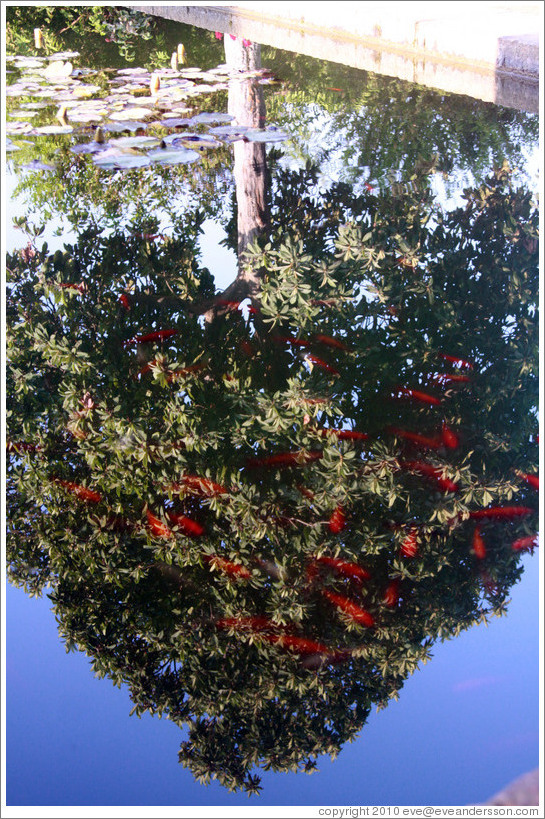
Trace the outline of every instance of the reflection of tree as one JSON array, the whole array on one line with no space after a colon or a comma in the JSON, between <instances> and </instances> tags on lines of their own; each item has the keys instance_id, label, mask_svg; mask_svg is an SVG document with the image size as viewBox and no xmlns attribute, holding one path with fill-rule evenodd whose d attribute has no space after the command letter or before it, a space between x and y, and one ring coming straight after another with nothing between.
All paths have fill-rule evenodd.
<instances>
[{"instance_id":1,"label":"reflection of tree","mask_svg":"<svg viewBox=\"0 0 545 819\"><path fill-rule=\"evenodd\" d=\"M245 251L245 263L263 274L258 313L245 320L234 307L223 311L204 329L197 316L211 305L211 281L194 261L191 222L166 242L87 232L74 247L52 256L31 246L9 258L8 335L8 562L11 581L39 594L48 584L66 644L87 652L97 672L129 687L137 712L161 713L190 730L179 757L203 783L214 777L229 788L258 789L252 769L311 769L319 753L334 754L362 728L373 704L385 705L428 654L433 640L446 638L505 607L509 589L521 574L519 542L535 532L537 496L526 476L536 471L537 216L525 191L511 189L507 171L498 171L482 189L467 192L467 207L444 217L432 204L422 179L384 195L353 199L341 185L328 204L313 201L305 174L284 174L285 204L272 200L270 233ZM172 330L145 341L138 336Z\"/></svg>"},{"instance_id":2,"label":"reflection of tree","mask_svg":"<svg viewBox=\"0 0 545 819\"><path fill-rule=\"evenodd\" d=\"M430 159L437 154L439 170L468 176L476 180L482 179L492 163L501 164L505 159L513 167L524 167L528 145L538 148L539 117L458 95L444 94L403 81L359 71L325 61L318 65L310 58L299 55L289 55L269 47L265 52L265 63L287 83L283 95L272 95L267 102L269 116L295 135L290 151L302 162L321 164L331 157L335 176L342 172L344 181L357 185L369 177L385 181L390 173L409 174L419 157Z\"/></svg>"}]
</instances>

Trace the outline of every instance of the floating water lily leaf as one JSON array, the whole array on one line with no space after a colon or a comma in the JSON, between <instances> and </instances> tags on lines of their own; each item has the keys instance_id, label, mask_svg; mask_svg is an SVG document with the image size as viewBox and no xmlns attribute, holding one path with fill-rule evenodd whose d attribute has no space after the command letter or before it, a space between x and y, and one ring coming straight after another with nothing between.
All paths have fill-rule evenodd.
<instances>
[{"instance_id":1,"label":"floating water lily leaf","mask_svg":"<svg viewBox=\"0 0 545 819\"><path fill-rule=\"evenodd\" d=\"M34 128L32 131L33 134L50 135L65 134L70 133L74 130L72 126L51 125L49 126L45 126Z\"/></svg>"},{"instance_id":2,"label":"floating water lily leaf","mask_svg":"<svg viewBox=\"0 0 545 819\"><path fill-rule=\"evenodd\" d=\"M86 143L81 143L74 145L70 147L70 151L77 154L97 153L108 149L111 143L100 143L94 140Z\"/></svg>"},{"instance_id":3,"label":"floating water lily leaf","mask_svg":"<svg viewBox=\"0 0 545 819\"><path fill-rule=\"evenodd\" d=\"M168 128L172 127L176 127L184 125L190 124L191 120L186 118L167 118L158 121L160 125Z\"/></svg>"},{"instance_id":4,"label":"floating water lily leaf","mask_svg":"<svg viewBox=\"0 0 545 819\"><path fill-rule=\"evenodd\" d=\"M54 60L43 70L43 74L48 78L55 79L62 78L66 78L70 76L73 70L73 65L69 62L65 62L61 60Z\"/></svg>"},{"instance_id":5,"label":"floating water lily leaf","mask_svg":"<svg viewBox=\"0 0 545 819\"><path fill-rule=\"evenodd\" d=\"M141 107L136 107L123 110L116 113L116 119L121 121L128 120L135 120L150 116L151 112L149 109Z\"/></svg>"},{"instance_id":6,"label":"floating water lily leaf","mask_svg":"<svg viewBox=\"0 0 545 819\"><path fill-rule=\"evenodd\" d=\"M199 159L199 153L193 150L185 148L169 149L163 149L159 148L148 152L148 157L155 163L163 165L178 164L185 164Z\"/></svg>"},{"instance_id":7,"label":"floating water lily leaf","mask_svg":"<svg viewBox=\"0 0 545 819\"><path fill-rule=\"evenodd\" d=\"M188 147L189 146L200 149L205 148L216 148L221 147L222 143L213 137L207 135L195 134L184 134L186 133L178 135L170 135L171 139L169 141L172 146L183 146ZM189 144L186 146L185 143Z\"/></svg>"},{"instance_id":8,"label":"floating water lily leaf","mask_svg":"<svg viewBox=\"0 0 545 819\"><path fill-rule=\"evenodd\" d=\"M218 123L226 123L231 122L235 119L232 115L216 112L203 112L191 118L192 124L199 124L203 123L207 124Z\"/></svg>"},{"instance_id":9,"label":"floating water lily leaf","mask_svg":"<svg viewBox=\"0 0 545 819\"><path fill-rule=\"evenodd\" d=\"M146 166L150 164L150 159L138 152L131 149L110 148L93 156L93 162L101 168L109 170L116 169L118 170L136 168Z\"/></svg>"},{"instance_id":10,"label":"floating water lily leaf","mask_svg":"<svg viewBox=\"0 0 545 819\"><path fill-rule=\"evenodd\" d=\"M6 151L13 151L20 150L21 146L14 143L13 142L10 138L6 138Z\"/></svg>"},{"instance_id":11,"label":"floating water lily leaf","mask_svg":"<svg viewBox=\"0 0 545 819\"><path fill-rule=\"evenodd\" d=\"M104 130L107 130L113 133L121 133L127 131L131 132L147 128L149 124L141 121L133 122L129 121L121 123L113 121L103 125Z\"/></svg>"},{"instance_id":12,"label":"floating water lily leaf","mask_svg":"<svg viewBox=\"0 0 545 819\"><path fill-rule=\"evenodd\" d=\"M19 56L14 59L14 63L16 67L25 68L25 69L34 68L42 68L44 60L39 58Z\"/></svg>"},{"instance_id":13,"label":"floating water lily leaf","mask_svg":"<svg viewBox=\"0 0 545 819\"><path fill-rule=\"evenodd\" d=\"M109 144L113 147L124 148L137 148L145 146L150 148L160 145L160 140L154 137L141 135L143 136L123 137L112 139Z\"/></svg>"},{"instance_id":14,"label":"floating water lily leaf","mask_svg":"<svg viewBox=\"0 0 545 819\"><path fill-rule=\"evenodd\" d=\"M28 170L55 171L55 166L47 164L37 159L34 159L27 163L22 166L23 169Z\"/></svg>"},{"instance_id":15,"label":"floating water lily leaf","mask_svg":"<svg viewBox=\"0 0 545 819\"><path fill-rule=\"evenodd\" d=\"M69 112L69 118L71 122L86 123L96 123L100 121L109 114L107 109L87 111L76 109Z\"/></svg>"},{"instance_id":16,"label":"floating water lily leaf","mask_svg":"<svg viewBox=\"0 0 545 819\"><path fill-rule=\"evenodd\" d=\"M253 142L276 142L283 141L289 138L289 134L273 127L265 129L249 129L245 133L245 138Z\"/></svg>"},{"instance_id":17,"label":"floating water lily leaf","mask_svg":"<svg viewBox=\"0 0 545 819\"><path fill-rule=\"evenodd\" d=\"M31 123L27 122L7 122L5 128L6 133L11 134L28 134L32 131L32 127Z\"/></svg>"},{"instance_id":18,"label":"floating water lily leaf","mask_svg":"<svg viewBox=\"0 0 545 819\"><path fill-rule=\"evenodd\" d=\"M250 129L249 126L225 125L227 126L219 126L210 128L207 132L221 138L224 137L233 137L238 138L244 135Z\"/></svg>"},{"instance_id":19,"label":"floating water lily leaf","mask_svg":"<svg viewBox=\"0 0 545 819\"><path fill-rule=\"evenodd\" d=\"M149 75L149 73L146 69L138 67L133 67L135 68L119 69L116 74L123 75Z\"/></svg>"},{"instance_id":20,"label":"floating water lily leaf","mask_svg":"<svg viewBox=\"0 0 545 819\"><path fill-rule=\"evenodd\" d=\"M201 84L203 85L198 85L193 88L187 90L187 96L196 96L204 94L212 93L220 90L219 86L213 86L209 84Z\"/></svg>"},{"instance_id":21,"label":"floating water lily leaf","mask_svg":"<svg viewBox=\"0 0 545 819\"><path fill-rule=\"evenodd\" d=\"M67 51L63 52L58 52L54 54L47 56L46 59L52 61L63 61L67 60L74 59L80 56L80 53L76 51Z\"/></svg>"},{"instance_id":22,"label":"floating water lily leaf","mask_svg":"<svg viewBox=\"0 0 545 819\"><path fill-rule=\"evenodd\" d=\"M33 110L15 110L8 113L9 117L14 118L18 118L33 117L37 115L39 111Z\"/></svg>"}]
</instances>

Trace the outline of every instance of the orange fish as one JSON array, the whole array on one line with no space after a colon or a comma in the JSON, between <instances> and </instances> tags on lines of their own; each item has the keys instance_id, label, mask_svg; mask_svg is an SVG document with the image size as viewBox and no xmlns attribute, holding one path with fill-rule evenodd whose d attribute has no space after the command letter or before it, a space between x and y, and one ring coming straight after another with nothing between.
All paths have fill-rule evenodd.
<instances>
[{"instance_id":1,"label":"orange fish","mask_svg":"<svg viewBox=\"0 0 545 819\"><path fill-rule=\"evenodd\" d=\"M374 626L375 622L371 614L357 605L350 599L339 594L334 593L326 589L322 589L322 594L341 611L349 616L354 621L366 626L370 627Z\"/></svg>"},{"instance_id":2,"label":"orange fish","mask_svg":"<svg viewBox=\"0 0 545 819\"><path fill-rule=\"evenodd\" d=\"M328 526L331 532L337 534L341 532L345 528L346 524L346 520L344 511L340 505L334 511L329 519Z\"/></svg>"},{"instance_id":3,"label":"orange fish","mask_svg":"<svg viewBox=\"0 0 545 819\"><path fill-rule=\"evenodd\" d=\"M441 438L436 437L432 438L395 427L389 427L389 431L399 437L421 446L432 449L437 449L441 447L443 442Z\"/></svg>"},{"instance_id":4,"label":"orange fish","mask_svg":"<svg viewBox=\"0 0 545 819\"><path fill-rule=\"evenodd\" d=\"M334 375L340 375L340 372L323 360L312 354L308 354L304 357L313 364L330 373Z\"/></svg>"},{"instance_id":5,"label":"orange fish","mask_svg":"<svg viewBox=\"0 0 545 819\"><path fill-rule=\"evenodd\" d=\"M203 558L206 562L211 564L216 567L221 571L230 576L245 578L251 577L251 573L247 568L240 564L234 563L216 555L204 555Z\"/></svg>"},{"instance_id":6,"label":"orange fish","mask_svg":"<svg viewBox=\"0 0 545 819\"><path fill-rule=\"evenodd\" d=\"M412 528L401 543L400 550L400 554L405 557L412 558L416 556L418 551L418 531L416 528Z\"/></svg>"},{"instance_id":7,"label":"orange fish","mask_svg":"<svg viewBox=\"0 0 545 819\"><path fill-rule=\"evenodd\" d=\"M251 458L247 460L247 467L252 468L264 466L266 467L273 466L279 467L286 466L301 466L324 457L322 451L312 451L298 450L300 451L280 453L262 458Z\"/></svg>"},{"instance_id":8,"label":"orange fish","mask_svg":"<svg viewBox=\"0 0 545 819\"><path fill-rule=\"evenodd\" d=\"M521 538L516 540L511 544L511 548L515 551L520 551L531 550L538 545L537 541L538 539L537 535L533 535Z\"/></svg>"},{"instance_id":9,"label":"orange fish","mask_svg":"<svg viewBox=\"0 0 545 819\"><path fill-rule=\"evenodd\" d=\"M486 558L486 548L485 543L478 527L475 528L473 535L472 545L473 551L476 557L480 560Z\"/></svg>"},{"instance_id":10,"label":"orange fish","mask_svg":"<svg viewBox=\"0 0 545 819\"><path fill-rule=\"evenodd\" d=\"M192 536L199 536L203 534L204 528L201 524L181 514L171 513L168 516L170 520L182 530L186 534Z\"/></svg>"},{"instance_id":11,"label":"orange fish","mask_svg":"<svg viewBox=\"0 0 545 819\"><path fill-rule=\"evenodd\" d=\"M516 517L528 515L533 513L534 509L524 506L507 506L503 507L492 507L485 509L477 510L470 513L470 518L475 519L482 519L486 518L499 519L511 519Z\"/></svg>"},{"instance_id":12,"label":"orange fish","mask_svg":"<svg viewBox=\"0 0 545 819\"><path fill-rule=\"evenodd\" d=\"M153 534L158 537L167 538L171 537L173 534L171 530L157 517L147 510L147 517L150 528Z\"/></svg>"},{"instance_id":13,"label":"orange fish","mask_svg":"<svg viewBox=\"0 0 545 819\"><path fill-rule=\"evenodd\" d=\"M168 487L172 492L185 491L205 497L211 497L220 494L227 494L228 490L224 487L206 478L188 475L181 478L181 483L173 483Z\"/></svg>"},{"instance_id":14,"label":"orange fish","mask_svg":"<svg viewBox=\"0 0 545 819\"><path fill-rule=\"evenodd\" d=\"M302 654L329 653L328 647L313 640L307 638L284 634L264 634L262 638L269 642L277 644L282 648L286 648L296 653Z\"/></svg>"},{"instance_id":15,"label":"orange fish","mask_svg":"<svg viewBox=\"0 0 545 819\"><path fill-rule=\"evenodd\" d=\"M539 490L539 476L531 474L523 473L518 473L520 477L534 489Z\"/></svg>"},{"instance_id":16,"label":"orange fish","mask_svg":"<svg viewBox=\"0 0 545 819\"><path fill-rule=\"evenodd\" d=\"M321 334L317 334L313 336L314 341L318 342L326 346L327 346L344 351L347 351L348 349L347 345L339 340L330 336L325 335Z\"/></svg>"},{"instance_id":17,"label":"orange fish","mask_svg":"<svg viewBox=\"0 0 545 819\"><path fill-rule=\"evenodd\" d=\"M416 400L422 403L425 403L431 405L438 405L442 402L436 397L420 391L403 387L401 387L396 390L400 397L404 397Z\"/></svg>"},{"instance_id":18,"label":"orange fish","mask_svg":"<svg viewBox=\"0 0 545 819\"><path fill-rule=\"evenodd\" d=\"M102 500L102 495L78 484L69 481L58 479L54 479L57 483L80 499L88 502L97 503Z\"/></svg>"},{"instance_id":19,"label":"orange fish","mask_svg":"<svg viewBox=\"0 0 545 819\"><path fill-rule=\"evenodd\" d=\"M383 601L384 605L388 607L392 608L396 606L399 599L399 580L395 580L387 586L384 594Z\"/></svg>"},{"instance_id":20,"label":"orange fish","mask_svg":"<svg viewBox=\"0 0 545 819\"><path fill-rule=\"evenodd\" d=\"M458 435L443 422L442 428L441 435L442 440L445 446L450 449L456 449L459 445L459 439Z\"/></svg>"},{"instance_id":21,"label":"orange fish","mask_svg":"<svg viewBox=\"0 0 545 819\"><path fill-rule=\"evenodd\" d=\"M166 329L153 332L148 334L136 336L123 342L124 347L131 345L142 343L148 343L156 341L161 341L176 335L180 331L173 329Z\"/></svg>"},{"instance_id":22,"label":"orange fish","mask_svg":"<svg viewBox=\"0 0 545 819\"><path fill-rule=\"evenodd\" d=\"M235 617L221 618L215 621L216 628L232 629L236 631L249 631L258 632L266 630L276 630L281 627L274 623L268 618L264 616L250 616L246 617Z\"/></svg>"},{"instance_id":23,"label":"orange fish","mask_svg":"<svg viewBox=\"0 0 545 819\"><path fill-rule=\"evenodd\" d=\"M420 473L424 476L432 479L436 481L438 486L445 492L454 492L458 491L458 485L449 479L442 477L442 470L438 468L434 467L430 464L419 461L413 461L404 463L403 467Z\"/></svg>"},{"instance_id":24,"label":"orange fish","mask_svg":"<svg viewBox=\"0 0 545 819\"><path fill-rule=\"evenodd\" d=\"M340 440L367 440L369 436L365 433L353 430L340 430L332 428L324 428L318 431L323 437L330 435L337 437Z\"/></svg>"},{"instance_id":25,"label":"orange fish","mask_svg":"<svg viewBox=\"0 0 545 819\"><path fill-rule=\"evenodd\" d=\"M370 573L358 564L338 558L323 556L312 559L315 564L321 564L333 569L340 574L350 578L358 580L360 582L371 578Z\"/></svg>"}]
</instances>

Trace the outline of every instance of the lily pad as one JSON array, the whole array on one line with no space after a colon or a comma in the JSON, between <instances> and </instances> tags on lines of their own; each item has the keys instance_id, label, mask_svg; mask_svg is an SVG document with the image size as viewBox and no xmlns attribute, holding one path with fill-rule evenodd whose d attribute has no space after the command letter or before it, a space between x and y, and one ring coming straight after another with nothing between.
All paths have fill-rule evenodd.
<instances>
[{"instance_id":1,"label":"lily pad","mask_svg":"<svg viewBox=\"0 0 545 819\"><path fill-rule=\"evenodd\" d=\"M116 74L123 75L134 75L138 76L147 75L150 73L146 69L138 67L133 67L135 68L119 69Z\"/></svg>"},{"instance_id":2,"label":"lily pad","mask_svg":"<svg viewBox=\"0 0 545 819\"><path fill-rule=\"evenodd\" d=\"M108 149L110 145L109 143L100 143L94 140L86 143L81 143L74 145L70 147L70 151L76 154L81 154L98 153L104 151Z\"/></svg>"},{"instance_id":3,"label":"lily pad","mask_svg":"<svg viewBox=\"0 0 545 819\"><path fill-rule=\"evenodd\" d=\"M35 158L21 167L26 170L55 171L55 166L47 164Z\"/></svg>"},{"instance_id":4,"label":"lily pad","mask_svg":"<svg viewBox=\"0 0 545 819\"><path fill-rule=\"evenodd\" d=\"M142 135L142 136L123 137L112 139L109 144L113 147L124 148L137 148L146 146L150 148L160 145L160 140L154 137Z\"/></svg>"},{"instance_id":5,"label":"lily pad","mask_svg":"<svg viewBox=\"0 0 545 819\"><path fill-rule=\"evenodd\" d=\"M234 117L228 114L216 112L203 112L191 118L192 124L199 124L228 123L233 121Z\"/></svg>"},{"instance_id":6,"label":"lily pad","mask_svg":"<svg viewBox=\"0 0 545 819\"><path fill-rule=\"evenodd\" d=\"M173 127L177 127L190 124L191 120L186 118L168 118L159 120L158 124L165 127L169 128Z\"/></svg>"},{"instance_id":7,"label":"lily pad","mask_svg":"<svg viewBox=\"0 0 545 819\"><path fill-rule=\"evenodd\" d=\"M135 120L150 116L151 112L149 109L141 107L136 107L123 110L116 113L116 119L121 121L128 120Z\"/></svg>"},{"instance_id":8,"label":"lily pad","mask_svg":"<svg viewBox=\"0 0 545 819\"><path fill-rule=\"evenodd\" d=\"M28 134L32 131L32 127L31 123L27 122L7 122L5 128L6 133L11 134Z\"/></svg>"},{"instance_id":9,"label":"lily pad","mask_svg":"<svg viewBox=\"0 0 545 819\"><path fill-rule=\"evenodd\" d=\"M120 122L113 121L102 125L103 129L115 133L121 133L125 131L129 131L131 132L147 128L149 124L141 121L130 122L132 121Z\"/></svg>"},{"instance_id":10,"label":"lily pad","mask_svg":"<svg viewBox=\"0 0 545 819\"><path fill-rule=\"evenodd\" d=\"M198 149L209 148L217 148L222 146L222 143L218 140L211 136L198 134L188 134L184 133L179 135L169 135L172 137L169 141L172 146L177 146L190 147Z\"/></svg>"},{"instance_id":11,"label":"lily pad","mask_svg":"<svg viewBox=\"0 0 545 819\"><path fill-rule=\"evenodd\" d=\"M21 56L15 58L14 63L16 67L25 68L27 69L32 68L43 68L43 59L36 58L32 57L25 57Z\"/></svg>"},{"instance_id":12,"label":"lily pad","mask_svg":"<svg viewBox=\"0 0 545 819\"><path fill-rule=\"evenodd\" d=\"M289 134L273 127L265 129L248 129L244 135L246 139L252 142L278 142L283 141L289 138Z\"/></svg>"},{"instance_id":13,"label":"lily pad","mask_svg":"<svg viewBox=\"0 0 545 819\"><path fill-rule=\"evenodd\" d=\"M76 51L66 51L64 52L58 52L54 54L47 56L46 60L47 59L51 61L63 61L73 59L79 57L80 53Z\"/></svg>"},{"instance_id":14,"label":"lily pad","mask_svg":"<svg viewBox=\"0 0 545 819\"><path fill-rule=\"evenodd\" d=\"M54 135L71 133L74 130L72 126L68 125L63 126L61 125L52 125L48 126L44 126L33 129L33 133L43 135Z\"/></svg>"},{"instance_id":15,"label":"lily pad","mask_svg":"<svg viewBox=\"0 0 545 819\"><path fill-rule=\"evenodd\" d=\"M103 169L110 170L121 170L137 168L146 166L150 164L150 158L130 149L110 148L93 156L93 160L96 165Z\"/></svg>"},{"instance_id":16,"label":"lily pad","mask_svg":"<svg viewBox=\"0 0 545 819\"><path fill-rule=\"evenodd\" d=\"M199 153L193 150L185 148L167 149L169 148L163 149L159 148L148 152L148 156L153 163L164 165L185 164L199 159Z\"/></svg>"}]
</instances>

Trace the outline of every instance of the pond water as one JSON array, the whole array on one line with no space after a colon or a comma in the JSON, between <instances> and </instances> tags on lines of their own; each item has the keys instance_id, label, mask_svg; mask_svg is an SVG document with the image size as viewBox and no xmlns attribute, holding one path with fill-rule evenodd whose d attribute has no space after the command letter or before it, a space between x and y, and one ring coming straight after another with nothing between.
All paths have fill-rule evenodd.
<instances>
[{"instance_id":1,"label":"pond water","mask_svg":"<svg viewBox=\"0 0 545 819\"><path fill-rule=\"evenodd\" d=\"M43 791L30 787L17 718L10 722L11 762L8 804L236 805L248 792L258 804L467 804L486 797L537 762L536 633L524 622L529 701L514 716L509 735L487 739L475 724L470 742L500 744L463 790L464 760L429 786L442 735L421 716L419 787L392 773L383 789L354 786L355 766L372 763L364 744L385 729L373 762L381 770L389 730L412 742L399 707L449 647L458 666L457 691L494 689L500 710L520 680L477 624L496 617L519 624L508 603L520 578L536 607L538 505L538 117L182 25L155 20L152 39L127 39L125 12L108 35L46 32L45 47L32 46L33 17L12 21L7 60L7 429L8 578L29 596L49 594L62 640L84 665L75 690L84 691L89 668L122 688L124 711L165 715L171 725L146 721L122 729L144 756L150 731L182 744L173 780L168 760L168 795L140 794L138 762L122 765L124 786L64 785L65 749ZM42 604L12 595L10 659L20 669L14 613ZM63 654L50 683L59 685L72 661ZM456 732L455 701L438 719ZM14 716L24 707L14 685L8 706ZM355 754L328 763L358 735ZM488 648L491 673L474 671ZM522 767L508 767L512 747ZM102 722L97 711L84 729ZM144 17L135 30L148 36Z\"/></svg>"}]
</instances>

